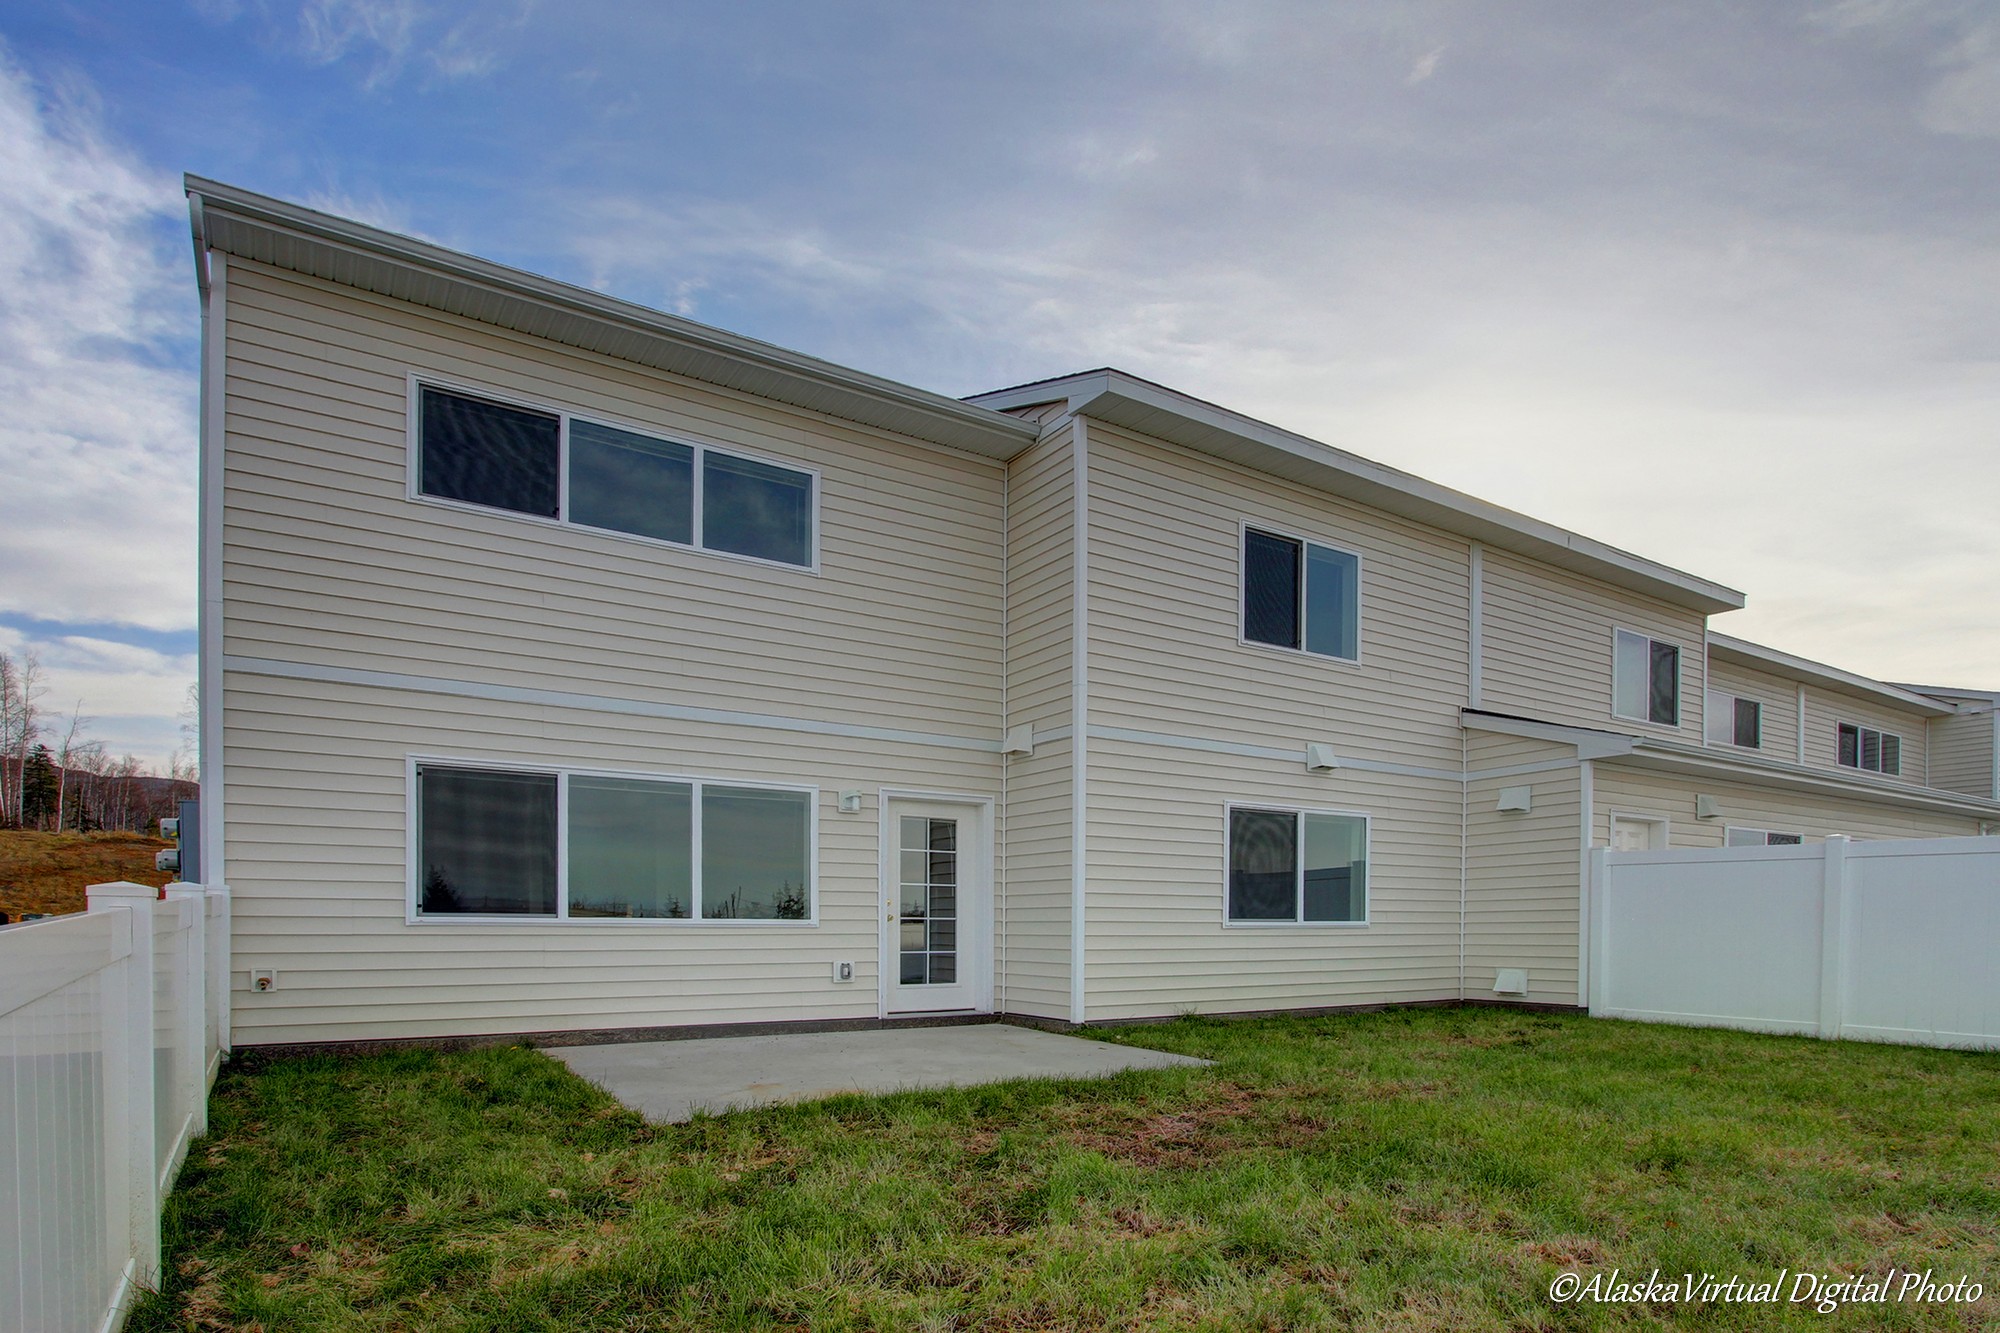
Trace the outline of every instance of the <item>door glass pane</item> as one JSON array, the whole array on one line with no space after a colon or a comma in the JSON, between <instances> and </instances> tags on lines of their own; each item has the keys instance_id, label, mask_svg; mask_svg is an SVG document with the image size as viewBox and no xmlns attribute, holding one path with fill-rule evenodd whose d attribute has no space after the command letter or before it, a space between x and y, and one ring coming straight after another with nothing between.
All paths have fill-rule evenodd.
<instances>
[{"instance_id":1,"label":"door glass pane","mask_svg":"<svg viewBox=\"0 0 2000 1333\"><path fill-rule=\"evenodd\" d=\"M687 918L692 912L692 787L688 784L574 776L569 782L569 833L568 840L570 915L576 917Z\"/></svg>"},{"instance_id":2,"label":"door glass pane","mask_svg":"<svg viewBox=\"0 0 2000 1333\"><path fill-rule=\"evenodd\" d=\"M1244 555L1244 610L1243 631L1245 640L1291 648L1300 647L1299 607L1300 543L1254 531L1246 531Z\"/></svg>"},{"instance_id":3,"label":"door glass pane","mask_svg":"<svg viewBox=\"0 0 2000 1333\"><path fill-rule=\"evenodd\" d=\"M702 916L709 919L759 919L802 920L810 917L810 796L806 793L708 785L702 791Z\"/></svg>"},{"instance_id":4,"label":"door glass pane","mask_svg":"<svg viewBox=\"0 0 2000 1333\"><path fill-rule=\"evenodd\" d=\"M1344 552L1307 545L1305 647L1312 652L1352 660L1358 657L1358 558Z\"/></svg>"},{"instance_id":5,"label":"door glass pane","mask_svg":"<svg viewBox=\"0 0 2000 1333\"><path fill-rule=\"evenodd\" d=\"M1231 920L1296 920L1298 916L1297 889L1297 816L1289 812L1235 810L1231 812L1229 860L1228 915Z\"/></svg>"},{"instance_id":6,"label":"door glass pane","mask_svg":"<svg viewBox=\"0 0 2000 1333\"><path fill-rule=\"evenodd\" d=\"M900 819L899 861L904 876L900 890L901 985L950 984L956 980L956 916L958 872L958 821L910 816Z\"/></svg>"},{"instance_id":7,"label":"door glass pane","mask_svg":"<svg viewBox=\"0 0 2000 1333\"><path fill-rule=\"evenodd\" d=\"M420 442L419 485L422 494L545 517L556 518L559 504L559 425L557 416L514 408L428 387L420 389Z\"/></svg>"},{"instance_id":8,"label":"door glass pane","mask_svg":"<svg viewBox=\"0 0 2000 1333\"><path fill-rule=\"evenodd\" d=\"M418 772L419 893L421 914L508 914L553 916L556 910L556 830L557 780L553 775L426 767Z\"/></svg>"},{"instance_id":9,"label":"door glass pane","mask_svg":"<svg viewBox=\"0 0 2000 1333\"><path fill-rule=\"evenodd\" d=\"M1367 822L1359 817L1309 814L1304 816L1304 919L1308 921L1359 922L1366 920Z\"/></svg>"},{"instance_id":10,"label":"door glass pane","mask_svg":"<svg viewBox=\"0 0 2000 1333\"><path fill-rule=\"evenodd\" d=\"M717 550L805 566L811 564L812 526L812 479L809 474L710 451L704 455L703 484L703 546Z\"/></svg>"},{"instance_id":11,"label":"door glass pane","mask_svg":"<svg viewBox=\"0 0 2000 1333\"><path fill-rule=\"evenodd\" d=\"M693 508L693 448L602 425L572 419L570 430L570 518L576 523L685 544L692 542Z\"/></svg>"}]
</instances>

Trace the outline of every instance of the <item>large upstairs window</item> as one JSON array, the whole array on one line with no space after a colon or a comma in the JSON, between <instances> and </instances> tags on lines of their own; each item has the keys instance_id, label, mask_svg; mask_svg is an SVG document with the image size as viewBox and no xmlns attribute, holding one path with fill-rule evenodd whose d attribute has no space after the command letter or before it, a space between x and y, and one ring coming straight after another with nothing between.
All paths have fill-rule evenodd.
<instances>
[{"instance_id":1,"label":"large upstairs window","mask_svg":"<svg viewBox=\"0 0 2000 1333\"><path fill-rule=\"evenodd\" d=\"M1242 631L1244 641L1352 661L1359 657L1359 557L1347 551L1246 527L1243 546Z\"/></svg>"},{"instance_id":2,"label":"large upstairs window","mask_svg":"<svg viewBox=\"0 0 2000 1333\"><path fill-rule=\"evenodd\" d=\"M694 443L680 442L559 412L508 404L437 386L418 385L417 493L424 496L763 561L810 568L815 560L816 480L813 474Z\"/></svg>"},{"instance_id":3,"label":"large upstairs window","mask_svg":"<svg viewBox=\"0 0 2000 1333\"><path fill-rule=\"evenodd\" d=\"M1612 713L1617 717L1672 726L1679 726L1680 647L1620 628L1614 634L1613 691Z\"/></svg>"}]
</instances>

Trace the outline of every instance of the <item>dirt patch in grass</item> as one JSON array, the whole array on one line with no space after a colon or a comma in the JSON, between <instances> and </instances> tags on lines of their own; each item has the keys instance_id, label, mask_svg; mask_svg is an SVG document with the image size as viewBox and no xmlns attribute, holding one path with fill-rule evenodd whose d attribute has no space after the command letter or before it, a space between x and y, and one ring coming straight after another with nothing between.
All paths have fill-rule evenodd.
<instances>
[{"instance_id":1,"label":"dirt patch in grass","mask_svg":"<svg viewBox=\"0 0 2000 1333\"><path fill-rule=\"evenodd\" d=\"M1266 1150L1288 1150L1304 1146L1326 1129L1326 1119L1309 1104L1300 1104L1293 1089L1224 1082L1209 1085L1200 1101L1170 1110L1146 1111L1123 1105L1077 1107L1081 1121L1062 1136L1071 1145L1124 1162L1151 1168L1191 1167L1233 1153Z\"/></svg>"},{"instance_id":2,"label":"dirt patch in grass","mask_svg":"<svg viewBox=\"0 0 2000 1333\"><path fill-rule=\"evenodd\" d=\"M25 914L60 915L85 911L87 886L124 880L161 888L176 876L154 870L154 854L171 843L133 833L52 833L21 830L0 830L0 911L16 922Z\"/></svg>"}]
</instances>

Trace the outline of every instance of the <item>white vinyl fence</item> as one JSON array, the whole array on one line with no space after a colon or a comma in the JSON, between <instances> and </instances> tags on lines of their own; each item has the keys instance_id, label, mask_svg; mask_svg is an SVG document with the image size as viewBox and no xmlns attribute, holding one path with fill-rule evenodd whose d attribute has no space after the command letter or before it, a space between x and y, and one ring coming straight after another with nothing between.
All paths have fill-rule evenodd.
<instances>
[{"instance_id":1,"label":"white vinyl fence","mask_svg":"<svg viewBox=\"0 0 2000 1333\"><path fill-rule=\"evenodd\" d=\"M0 1329L21 1333L96 1333L121 1327L138 1288L157 1282L160 1254L160 1210L191 1140L205 1130L207 1094L228 1043L229 898L222 886L171 885L163 901L152 887L120 882L88 889L88 912L0 928Z\"/></svg>"},{"instance_id":2,"label":"white vinyl fence","mask_svg":"<svg viewBox=\"0 0 2000 1333\"><path fill-rule=\"evenodd\" d=\"M1587 922L1589 1011L1594 1015L1938 1046L2000 1048L2000 837L1855 842L1835 836L1822 844L1620 853L1594 850Z\"/></svg>"}]
</instances>

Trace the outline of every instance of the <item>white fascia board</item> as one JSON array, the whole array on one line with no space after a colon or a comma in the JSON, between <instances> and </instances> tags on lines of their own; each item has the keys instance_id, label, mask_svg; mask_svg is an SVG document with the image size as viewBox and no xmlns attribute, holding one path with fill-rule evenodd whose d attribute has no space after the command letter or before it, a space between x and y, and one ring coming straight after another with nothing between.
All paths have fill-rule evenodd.
<instances>
[{"instance_id":1,"label":"white fascia board","mask_svg":"<svg viewBox=\"0 0 2000 1333\"><path fill-rule=\"evenodd\" d=\"M1466 730L1492 733L1539 740L1576 747L1579 759L1586 760L1615 757L1630 754L1641 741L1639 736L1462 709L1460 716L1461 726Z\"/></svg>"},{"instance_id":2,"label":"white fascia board","mask_svg":"<svg viewBox=\"0 0 2000 1333\"><path fill-rule=\"evenodd\" d=\"M973 396L966 401L1004 412L1063 400L1073 414L1085 415L1362 503L1704 614L1740 609L1746 602L1742 593L1379 463L1125 373L1107 368Z\"/></svg>"},{"instance_id":3,"label":"white fascia board","mask_svg":"<svg viewBox=\"0 0 2000 1333\"><path fill-rule=\"evenodd\" d=\"M903 384L515 268L190 174L185 180L198 250L209 248L754 395L1002 461L1030 448L1040 435L1036 426L985 407Z\"/></svg>"},{"instance_id":4,"label":"white fascia board","mask_svg":"<svg viewBox=\"0 0 2000 1333\"><path fill-rule=\"evenodd\" d=\"M2000 802L1882 779L1848 778L1837 773L1640 737L1638 746L1619 760L1629 766L1801 791L1878 804L1931 811L1991 820L2000 815Z\"/></svg>"},{"instance_id":5,"label":"white fascia board","mask_svg":"<svg viewBox=\"0 0 2000 1333\"><path fill-rule=\"evenodd\" d=\"M1904 688L1711 630L1708 650L1715 659L1861 696L1929 716L1943 716L1958 711L1948 702Z\"/></svg>"}]
</instances>

